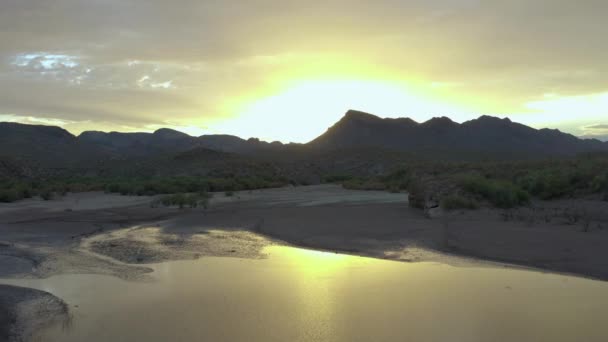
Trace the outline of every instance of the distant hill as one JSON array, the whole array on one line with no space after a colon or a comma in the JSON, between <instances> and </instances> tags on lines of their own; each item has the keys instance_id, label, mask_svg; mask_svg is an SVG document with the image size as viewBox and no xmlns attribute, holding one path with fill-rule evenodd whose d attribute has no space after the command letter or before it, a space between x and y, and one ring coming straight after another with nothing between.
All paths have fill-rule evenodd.
<instances>
[{"instance_id":1,"label":"distant hill","mask_svg":"<svg viewBox=\"0 0 608 342\"><path fill-rule=\"evenodd\" d=\"M86 131L77 137L79 141L91 145L95 145L120 156L127 157L143 157L171 153L178 153L197 148L204 148L224 152L248 155L280 150L284 145L279 142L269 143L253 138L246 140L232 135L204 135L197 138L178 131L164 128L151 133L130 133Z\"/></svg>"},{"instance_id":2,"label":"distant hill","mask_svg":"<svg viewBox=\"0 0 608 342\"><path fill-rule=\"evenodd\" d=\"M35 125L27 125L23 124L2 122L0 125L0 157L9 157L21 161L55 167L64 167L68 164L90 162L109 157L110 154L97 146L79 142L77 138L67 131L61 128L53 126Z\"/></svg>"},{"instance_id":3,"label":"distant hill","mask_svg":"<svg viewBox=\"0 0 608 342\"><path fill-rule=\"evenodd\" d=\"M253 155L266 154L284 150L284 148L293 144L285 145L277 141L269 143L269 142L262 141L256 138L252 138L245 140L235 136L227 135L203 135L198 138L198 142L201 147L212 149L224 152L234 153L248 155Z\"/></svg>"},{"instance_id":4,"label":"distant hill","mask_svg":"<svg viewBox=\"0 0 608 342\"><path fill-rule=\"evenodd\" d=\"M295 169L310 170L318 167L328 171L357 169L380 173L398 163L414 159L453 160L471 160L540 159L550 157L568 157L576 154L608 151L608 143L595 140L581 139L557 130L543 129L538 130L509 120L486 116L459 124L446 117L434 118L420 124L408 118L383 119L368 113L350 111L323 134L307 144L284 144L277 142L267 143L254 138L247 140L228 135L206 135L195 137L170 129L160 129L152 133L130 133L87 131L77 137L59 127L4 123L0 123L0 158L25 163L30 167L42 167L55 169L78 168L88 173L101 169L144 166L152 173L155 167L162 170L179 172L178 168L192 170L213 164L214 169L220 169L223 164L241 165L256 160L262 162L291 163ZM12 167L4 167L6 173Z\"/></svg>"},{"instance_id":5,"label":"distant hill","mask_svg":"<svg viewBox=\"0 0 608 342\"><path fill-rule=\"evenodd\" d=\"M608 144L598 140L580 139L572 135L549 129L535 129L509 120L486 116L459 124L446 117L434 118L421 124L407 118L391 119L383 119L368 113L350 110L342 119L320 136L307 145L322 150L336 150L348 148L376 147L397 150L421 155L425 154L452 159L470 159L476 155L483 158L499 159L536 158L571 156L582 153L608 151Z\"/></svg>"},{"instance_id":6,"label":"distant hill","mask_svg":"<svg viewBox=\"0 0 608 342\"><path fill-rule=\"evenodd\" d=\"M185 151L197 147L197 139L181 132L169 129L160 129L152 133L126 133L112 132L108 133L96 131L87 131L82 133L77 139L79 142L99 147L111 152L114 155L126 157L138 157L147 156L164 153L173 153Z\"/></svg>"}]
</instances>

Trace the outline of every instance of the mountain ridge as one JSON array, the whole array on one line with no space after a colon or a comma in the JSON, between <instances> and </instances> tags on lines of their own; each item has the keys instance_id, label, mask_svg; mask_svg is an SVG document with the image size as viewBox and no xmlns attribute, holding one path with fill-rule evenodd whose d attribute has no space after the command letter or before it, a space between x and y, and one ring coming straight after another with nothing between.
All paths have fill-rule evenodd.
<instances>
[{"instance_id":1,"label":"mountain ridge","mask_svg":"<svg viewBox=\"0 0 608 342\"><path fill-rule=\"evenodd\" d=\"M582 153L608 151L608 143L590 139L581 139L554 129L535 129L508 119L484 115L476 119L458 123L445 116L432 118L420 123L410 118L381 118L372 114L350 109L344 116L322 134L306 144L285 144L278 142L267 142L254 138L247 139L225 134L193 136L168 128L161 128L151 133L139 132L134 133L86 131L76 136L61 127L12 123L0 123L0 156L29 160L51 165L60 165L67 162L78 163L111 159L147 158L159 155L172 155L196 149L206 149L249 156L282 159L296 155L308 155L311 159L317 152L375 148L396 151L427 158L450 158L467 160L476 156L492 159L526 159L570 156Z\"/></svg>"},{"instance_id":2,"label":"mountain ridge","mask_svg":"<svg viewBox=\"0 0 608 342\"><path fill-rule=\"evenodd\" d=\"M519 152L523 159L535 156L569 156L581 153L603 151L608 150L608 143L597 140L584 140L567 133L552 129L536 129L510 120L486 115L461 123L454 122L449 117L436 117L419 124L411 119L401 122L396 119L384 119L371 114L357 111L349 111L345 116L321 135L308 144L321 149L364 147L381 147L410 152L415 151L426 151L450 149L476 151L483 153Z\"/></svg>"}]
</instances>

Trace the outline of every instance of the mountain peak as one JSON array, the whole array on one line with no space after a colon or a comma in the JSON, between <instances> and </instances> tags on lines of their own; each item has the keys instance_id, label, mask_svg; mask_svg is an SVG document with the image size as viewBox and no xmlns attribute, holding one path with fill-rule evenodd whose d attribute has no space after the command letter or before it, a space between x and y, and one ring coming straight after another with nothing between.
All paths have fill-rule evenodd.
<instances>
[{"instance_id":1,"label":"mountain peak","mask_svg":"<svg viewBox=\"0 0 608 342\"><path fill-rule=\"evenodd\" d=\"M501 118L493 116L487 115L483 115L479 117L479 118L471 120L469 122L490 123L504 123L509 124L513 123L509 118L505 117L506 118Z\"/></svg>"},{"instance_id":2,"label":"mountain peak","mask_svg":"<svg viewBox=\"0 0 608 342\"><path fill-rule=\"evenodd\" d=\"M507 117L502 118L494 116L488 115L483 115L478 118L480 120L496 121L511 122L511 120Z\"/></svg>"},{"instance_id":3,"label":"mountain peak","mask_svg":"<svg viewBox=\"0 0 608 342\"><path fill-rule=\"evenodd\" d=\"M343 119L348 120L354 120L352 119L358 120L373 121L381 119L378 116L368 113L362 111L354 110L348 110L345 115Z\"/></svg>"},{"instance_id":4,"label":"mountain peak","mask_svg":"<svg viewBox=\"0 0 608 342\"><path fill-rule=\"evenodd\" d=\"M507 118L485 116L460 124L445 116L433 118L419 125L408 119L382 119L367 113L352 110L346 113L345 117L310 144L316 147L335 150L347 148L372 147L427 154L439 154L454 150L454 155L467 154L474 156L489 156L496 159L505 158L531 158L550 155L555 156L567 156L590 151L606 150L607 146L598 142L578 140L564 133L539 131L535 129L512 121Z\"/></svg>"},{"instance_id":5,"label":"mountain peak","mask_svg":"<svg viewBox=\"0 0 608 342\"><path fill-rule=\"evenodd\" d=\"M458 124L449 118L445 116L441 116L443 117L434 117L427 121L421 124L424 126L431 127L446 127L457 126Z\"/></svg>"},{"instance_id":6,"label":"mountain peak","mask_svg":"<svg viewBox=\"0 0 608 342\"><path fill-rule=\"evenodd\" d=\"M163 138L191 138L191 136L185 133L175 130L167 128L162 128L157 130L152 134Z\"/></svg>"},{"instance_id":7,"label":"mountain peak","mask_svg":"<svg viewBox=\"0 0 608 342\"><path fill-rule=\"evenodd\" d=\"M39 125L35 125L25 124L13 122L0 122L0 131L4 134L23 134L27 135L30 134L36 135L53 137L65 139L72 139L75 137L66 130L62 128L57 126Z\"/></svg>"}]
</instances>

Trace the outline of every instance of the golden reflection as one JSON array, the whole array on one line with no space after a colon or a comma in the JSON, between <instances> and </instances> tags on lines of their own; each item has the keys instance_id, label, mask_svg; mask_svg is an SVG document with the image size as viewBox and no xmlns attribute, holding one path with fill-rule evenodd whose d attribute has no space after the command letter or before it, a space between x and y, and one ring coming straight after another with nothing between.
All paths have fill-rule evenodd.
<instances>
[{"instance_id":1,"label":"golden reflection","mask_svg":"<svg viewBox=\"0 0 608 342\"><path fill-rule=\"evenodd\" d=\"M328 279L339 279L341 274L361 258L341 254L282 246L270 246L264 250L276 260L280 260L288 265L290 270L289 281L293 282L295 291L293 295L298 304L297 326L303 329L302 334L309 340L319 341L330 340L336 327L332 325L336 322L337 308L337 295L340 291L340 281L335 282ZM320 326L317 322L324 322Z\"/></svg>"},{"instance_id":2,"label":"golden reflection","mask_svg":"<svg viewBox=\"0 0 608 342\"><path fill-rule=\"evenodd\" d=\"M283 260L292 266L300 272L304 273L311 276L322 274L326 274L343 268L352 263L359 258L347 255L330 252L321 251L281 246L270 246L265 248L265 252Z\"/></svg>"}]
</instances>

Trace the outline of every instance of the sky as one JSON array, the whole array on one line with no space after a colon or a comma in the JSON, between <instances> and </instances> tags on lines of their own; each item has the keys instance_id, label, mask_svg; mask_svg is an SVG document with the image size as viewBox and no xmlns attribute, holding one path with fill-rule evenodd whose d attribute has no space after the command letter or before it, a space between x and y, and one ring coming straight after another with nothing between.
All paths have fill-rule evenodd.
<instances>
[{"instance_id":1,"label":"sky","mask_svg":"<svg viewBox=\"0 0 608 342\"><path fill-rule=\"evenodd\" d=\"M607 0L419 0L229 0L1 0L0 5L0 120L61 126L76 134L86 130L119 131L151 131L166 126L194 135L221 133L287 142L307 142L325 131L349 109L367 111L383 117L410 117L420 122L436 116L447 116L460 123L484 114L505 117L537 128L552 127L580 136L608 139L608 45L606 41Z\"/></svg>"}]
</instances>

